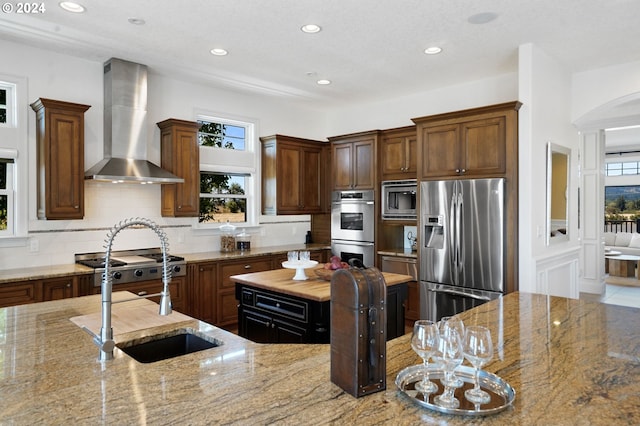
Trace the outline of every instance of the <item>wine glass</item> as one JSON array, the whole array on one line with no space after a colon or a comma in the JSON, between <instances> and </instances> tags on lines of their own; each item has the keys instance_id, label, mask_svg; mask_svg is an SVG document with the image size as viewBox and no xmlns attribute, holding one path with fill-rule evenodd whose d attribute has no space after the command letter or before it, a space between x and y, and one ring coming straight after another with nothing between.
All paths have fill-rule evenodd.
<instances>
[{"instance_id":1,"label":"wine glass","mask_svg":"<svg viewBox=\"0 0 640 426\"><path fill-rule=\"evenodd\" d=\"M456 329L452 327L446 327L444 334L440 334L438 347L437 356L441 363L444 371L444 378L443 383L445 387L443 393L434 398L434 403L445 408L458 408L460 403L458 399L454 396L455 387L455 382L452 378L453 372L462 362L464 358L463 354L461 337Z\"/></svg>"},{"instance_id":2,"label":"wine glass","mask_svg":"<svg viewBox=\"0 0 640 426\"><path fill-rule=\"evenodd\" d=\"M485 404L490 402L491 398L489 394L480 388L479 381L479 371L481 367L491 360L493 353L491 334L488 328L481 326L471 326L466 328L463 346L464 357L472 364L475 369L474 388L465 390L465 396L467 400L476 403Z\"/></svg>"},{"instance_id":3,"label":"wine glass","mask_svg":"<svg viewBox=\"0 0 640 426\"><path fill-rule=\"evenodd\" d=\"M417 320L414 325L411 343L412 348L423 360L425 370L423 380L415 384L415 389L425 394L433 393L437 390L437 386L429 380L428 361L437 349L438 339L438 330L437 326L433 321L427 320Z\"/></svg>"},{"instance_id":4,"label":"wine glass","mask_svg":"<svg viewBox=\"0 0 640 426\"><path fill-rule=\"evenodd\" d=\"M462 320L455 316L445 316L441 318L438 324L440 334L442 335L446 333L451 329L456 330L460 339L462 340L465 334L465 329L464 324ZM448 385L457 388L463 386L464 382L456 376L453 370L447 379L450 383Z\"/></svg>"}]
</instances>

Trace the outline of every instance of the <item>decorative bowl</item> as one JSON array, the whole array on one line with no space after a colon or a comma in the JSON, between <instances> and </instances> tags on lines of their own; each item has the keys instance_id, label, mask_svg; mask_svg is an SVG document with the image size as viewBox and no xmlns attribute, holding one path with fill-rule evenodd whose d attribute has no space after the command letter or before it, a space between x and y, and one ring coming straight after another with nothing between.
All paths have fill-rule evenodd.
<instances>
[{"instance_id":1,"label":"decorative bowl","mask_svg":"<svg viewBox=\"0 0 640 426\"><path fill-rule=\"evenodd\" d=\"M336 270L326 269L323 267L319 267L321 268L315 268L314 271L317 276L327 281L331 281L332 276L335 271Z\"/></svg>"}]
</instances>

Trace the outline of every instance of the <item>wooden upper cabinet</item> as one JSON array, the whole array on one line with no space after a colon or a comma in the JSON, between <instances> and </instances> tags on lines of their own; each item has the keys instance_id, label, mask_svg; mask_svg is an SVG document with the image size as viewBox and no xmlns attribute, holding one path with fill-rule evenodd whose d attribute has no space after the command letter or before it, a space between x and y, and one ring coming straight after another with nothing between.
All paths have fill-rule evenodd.
<instances>
[{"instance_id":1,"label":"wooden upper cabinet","mask_svg":"<svg viewBox=\"0 0 640 426\"><path fill-rule=\"evenodd\" d=\"M57 220L82 219L84 215L84 114L91 106L41 98L30 105L36 113L36 125L38 180L37 215L39 219Z\"/></svg>"},{"instance_id":2,"label":"wooden upper cabinet","mask_svg":"<svg viewBox=\"0 0 640 426\"><path fill-rule=\"evenodd\" d=\"M333 190L370 189L375 189L376 183L376 149L380 131L373 131L334 137L330 137L332 152L332 164L333 186Z\"/></svg>"},{"instance_id":3,"label":"wooden upper cabinet","mask_svg":"<svg viewBox=\"0 0 640 426\"><path fill-rule=\"evenodd\" d=\"M162 184L161 191L161 216L178 217L199 217L200 172L199 149L197 134L200 125L196 122L173 119L169 119L156 124L161 130L161 166L166 170L184 179L184 183Z\"/></svg>"},{"instance_id":4,"label":"wooden upper cabinet","mask_svg":"<svg viewBox=\"0 0 640 426\"><path fill-rule=\"evenodd\" d=\"M415 179L417 171L417 135L415 126L407 127L382 131L379 153L380 173L381 180L390 180Z\"/></svg>"},{"instance_id":5,"label":"wooden upper cabinet","mask_svg":"<svg viewBox=\"0 0 640 426\"><path fill-rule=\"evenodd\" d=\"M323 163L323 148L326 144L319 141L305 139L281 135L274 135L260 138L262 145L261 151L262 173L262 208L263 214L310 214L323 212L326 195L323 196L325 176L327 172L326 167Z\"/></svg>"},{"instance_id":6,"label":"wooden upper cabinet","mask_svg":"<svg viewBox=\"0 0 640 426\"><path fill-rule=\"evenodd\" d=\"M420 161L418 165L418 175L420 179L429 179L445 177L464 177L468 178L497 177L507 174L508 161L517 161L517 113L520 102L508 103L414 119L417 125L418 143L418 157Z\"/></svg>"}]
</instances>

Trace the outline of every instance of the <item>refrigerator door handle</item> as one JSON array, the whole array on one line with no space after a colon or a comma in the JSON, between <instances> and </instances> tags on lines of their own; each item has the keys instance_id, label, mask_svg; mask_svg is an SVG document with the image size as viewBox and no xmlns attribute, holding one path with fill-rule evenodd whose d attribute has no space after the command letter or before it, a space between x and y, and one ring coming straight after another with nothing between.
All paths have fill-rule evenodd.
<instances>
[{"instance_id":1,"label":"refrigerator door handle","mask_svg":"<svg viewBox=\"0 0 640 426\"><path fill-rule=\"evenodd\" d=\"M454 188L451 199L449 210L449 235L448 240L450 253L452 253L452 258L450 267L453 272L451 278L454 284L458 284L457 275L458 256L457 243L457 215L456 200L455 181L454 183Z\"/></svg>"},{"instance_id":2,"label":"refrigerator door handle","mask_svg":"<svg viewBox=\"0 0 640 426\"><path fill-rule=\"evenodd\" d=\"M464 242L462 236L463 231L462 229L463 199L463 195L460 191L460 188L458 188L457 195L457 217L456 230L457 238L456 245L457 255L456 257L458 262L457 269L457 275L461 274L464 266L464 261L463 257L464 253L463 246Z\"/></svg>"},{"instance_id":3,"label":"refrigerator door handle","mask_svg":"<svg viewBox=\"0 0 640 426\"><path fill-rule=\"evenodd\" d=\"M448 289L430 289L430 291L432 291L436 293L445 293L457 296L472 298L477 300L488 301L492 300L490 297L478 295L461 291L459 291Z\"/></svg>"}]
</instances>

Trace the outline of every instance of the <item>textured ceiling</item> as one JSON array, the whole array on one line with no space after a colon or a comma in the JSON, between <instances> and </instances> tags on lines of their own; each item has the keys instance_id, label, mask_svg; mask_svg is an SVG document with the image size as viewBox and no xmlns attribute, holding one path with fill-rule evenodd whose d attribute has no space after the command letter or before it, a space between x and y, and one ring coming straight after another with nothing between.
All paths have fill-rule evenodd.
<instances>
[{"instance_id":1,"label":"textured ceiling","mask_svg":"<svg viewBox=\"0 0 640 426\"><path fill-rule=\"evenodd\" d=\"M155 72L186 77L217 86L261 92L317 104L321 107L390 98L494 75L517 71L518 45L532 42L571 71L581 71L614 64L640 60L640 26L637 21L640 14L640 1L636 0L410 0L188 0L179 2L163 0L79 0L88 10L79 16L65 12L54 2L47 2L44 14L22 15L11 13L0 13L0 37L101 62L116 57L146 64ZM470 16L485 12L497 13L497 19L482 25L467 22ZM319 33L310 35L300 32L300 26L314 22L324 29ZM423 49L434 44L441 45L443 53L433 56L424 55ZM229 49L229 56L215 57L208 53L213 46ZM126 21L132 17L145 19L146 25L136 26ZM331 86L319 86L314 82L319 78L331 79Z\"/></svg>"}]
</instances>

